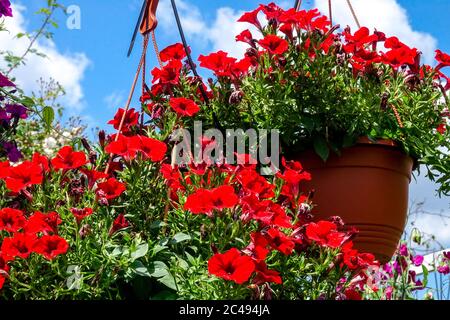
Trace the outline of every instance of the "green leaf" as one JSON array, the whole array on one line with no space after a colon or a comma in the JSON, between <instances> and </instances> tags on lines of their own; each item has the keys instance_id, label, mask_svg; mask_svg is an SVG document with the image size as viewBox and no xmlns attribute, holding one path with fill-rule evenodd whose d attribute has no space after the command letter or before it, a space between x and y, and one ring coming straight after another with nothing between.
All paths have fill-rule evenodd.
<instances>
[{"instance_id":1,"label":"green leaf","mask_svg":"<svg viewBox=\"0 0 450 320\"><path fill-rule=\"evenodd\" d=\"M172 244L175 244L190 240L191 238L191 236L187 234L183 233L180 232L175 235L171 241Z\"/></svg>"},{"instance_id":2,"label":"green leaf","mask_svg":"<svg viewBox=\"0 0 450 320\"><path fill-rule=\"evenodd\" d=\"M159 261L153 261L149 267L149 270L150 276L156 278L160 278L165 276L169 273L167 265L163 262Z\"/></svg>"},{"instance_id":3,"label":"green leaf","mask_svg":"<svg viewBox=\"0 0 450 320\"><path fill-rule=\"evenodd\" d=\"M144 244L140 244L137 248L136 251L135 251L131 253L131 257L132 261L136 260L146 255L148 251L149 247L147 243L142 243Z\"/></svg>"},{"instance_id":4,"label":"green leaf","mask_svg":"<svg viewBox=\"0 0 450 320\"><path fill-rule=\"evenodd\" d=\"M132 269L134 273L140 276L147 277L151 277L151 274L150 274L148 269L145 267L141 261L135 261L131 266Z\"/></svg>"},{"instance_id":5,"label":"green leaf","mask_svg":"<svg viewBox=\"0 0 450 320\"><path fill-rule=\"evenodd\" d=\"M327 142L323 136L319 136L315 138L314 143L314 148L316 153L321 157L324 162L328 159L330 151L328 146Z\"/></svg>"},{"instance_id":6,"label":"green leaf","mask_svg":"<svg viewBox=\"0 0 450 320\"><path fill-rule=\"evenodd\" d=\"M159 279L158 280L158 281L166 286L171 289L176 290L177 290L177 288L174 277L169 273L163 277Z\"/></svg>"},{"instance_id":7,"label":"green leaf","mask_svg":"<svg viewBox=\"0 0 450 320\"><path fill-rule=\"evenodd\" d=\"M27 107L30 108L32 108L35 104L34 100L33 99L29 97L25 97L25 98L21 100L21 104L22 104Z\"/></svg>"},{"instance_id":8,"label":"green leaf","mask_svg":"<svg viewBox=\"0 0 450 320\"><path fill-rule=\"evenodd\" d=\"M42 116L45 123L48 128L50 128L51 127L55 117L55 115L54 111L52 107L47 106L43 108L42 112Z\"/></svg>"}]
</instances>

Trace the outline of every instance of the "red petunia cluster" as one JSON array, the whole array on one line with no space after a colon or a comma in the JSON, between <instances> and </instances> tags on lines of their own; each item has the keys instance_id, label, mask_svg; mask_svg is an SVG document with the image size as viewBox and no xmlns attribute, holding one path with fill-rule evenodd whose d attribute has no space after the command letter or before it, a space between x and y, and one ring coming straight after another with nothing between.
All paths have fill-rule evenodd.
<instances>
[{"instance_id":1,"label":"red petunia cluster","mask_svg":"<svg viewBox=\"0 0 450 320\"><path fill-rule=\"evenodd\" d=\"M31 254L36 253L48 260L52 260L61 255L65 254L69 248L68 242L63 238L57 235L58 231L58 225L62 222L59 216L56 212L44 213L38 211L28 217L20 210L9 208L4 208L0 210L0 230L5 232L9 235L4 238L0 246L0 289L1 289L7 276L9 269L9 264L13 263L15 259L28 259Z\"/></svg>"},{"instance_id":2,"label":"red petunia cluster","mask_svg":"<svg viewBox=\"0 0 450 320\"><path fill-rule=\"evenodd\" d=\"M117 140L112 142L107 146L106 145L105 151L111 154L123 157L126 161L130 161L136 158L138 154L142 155L143 159L148 159L154 162L162 161L167 151L167 146L165 143L155 139L140 135L128 136L130 137L120 134L118 134Z\"/></svg>"}]
</instances>

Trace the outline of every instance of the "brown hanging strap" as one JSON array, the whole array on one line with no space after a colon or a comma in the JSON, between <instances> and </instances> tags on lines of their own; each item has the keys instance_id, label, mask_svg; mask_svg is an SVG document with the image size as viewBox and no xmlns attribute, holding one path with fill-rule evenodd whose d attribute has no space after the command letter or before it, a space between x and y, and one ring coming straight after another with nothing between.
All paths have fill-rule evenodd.
<instances>
[{"instance_id":1,"label":"brown hanging strap","mask_svg":"<svg viewBox=\"0 0 450 320\"><path fill-rule=\"evenodd\" d=\"M349 7L356 24L359 30L361 27L361 26L358 19L355 11L351 3L351 0L347 0L347 3Z\"/></svg>"},{"instance_id":2,"label":"brown hanging strap","mask_svg":"<svg viewBox=\"0 0 450 320\"><path fill-rule=\"evenodd\" d=\"M124 112L121 119L114 141L118 141L120 133L122 132L123 127L127 113L131 104L131 103L136 87L141 71L141 70L145 63L146 53L149 39L148 38L148 34L146 34L145 36L144 34L143 46L143 50L133 82L130 91L127 102L124 109ZM109 171L112 159L109 155L109 160L107 166L105 170L105 174L109 174Z\"/></svg>"},{"instance_id":3,"label":"brown hanging strap","mask_svg":"<svg viewBox=\"0 0 450 320\"><path fill-rule=\"evenodd\" d=\"M333 26L333 22L332 9L332 4L331 0L328 0L328 4L329 16L331 26Z\"/></svg>"}]
</instances>

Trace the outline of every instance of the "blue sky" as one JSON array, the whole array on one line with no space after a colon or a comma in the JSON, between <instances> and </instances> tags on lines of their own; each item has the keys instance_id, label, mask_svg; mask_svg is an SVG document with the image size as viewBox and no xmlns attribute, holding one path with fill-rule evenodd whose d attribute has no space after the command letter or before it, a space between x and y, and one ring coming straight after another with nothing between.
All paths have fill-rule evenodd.
<instances>
[{"instance_id":1,"label":"blue sky","mask_svg":"<svg viewBox=\"0 0 450 320\"><path fill-rule=\"evenodd\" d=\"M106 122L111 119L117 107L122 107L125 102L136 68L139 57L141 42L138 38L132 57L127 59L126 54L134 26L142 0L60 0L63 5L78 5L81 10L81 30L69 30L65 24L66 17L59 13L58 18L61 27L55 32L54 43L46 46L62 59L66 59L71 68L61 68L50 73L65 79L77 94L67 109L68 114L82 115L91 126L105 127ZM426 59L432 60L434 49L438 48L450 53L450 40L448 34L450 27L450 0L379 0L375 1L353 0L356 11L362 24L371 27L379 26L379 30L401 35L403 39L422 50ZM236 20L241 11L253 9L260 3L266 3L270 1L252 0L233 1L217 0L208 1L200 0L177 0L188 40L192 48L194 60L201 53L206 53L223 48L230 50L235 54L240 52L232 40L238 30L232 22ZM434 212L444 211L449 212L449 199L436 199L434 191L435 186L420 177L418 183L413 182L411 188L411 200L419 201L426 200L426 208ZM157 37L160 48L179 41L172 12L167 0L161 0L158 16L160 24L157 30ZM29 30L35 29L40 22L32 13L45 4L46 0L12 0L13 3L25 6L20 12L24 20L21 26ZM419 223L426 231L436 231L440 240L450 248L449 221L434 217L422 217ZM334 0L334 18L340 24L354 24L343 0ZM310 8L316 5L321 9L327 8L325 0L303 0L303 7ZM148 72L156 65L154 53L149 47ZM292 5L293 1L278 1L283 6ZM72 73L76 75L76 83L71 83Z\"/></svg>"}]
</instances>

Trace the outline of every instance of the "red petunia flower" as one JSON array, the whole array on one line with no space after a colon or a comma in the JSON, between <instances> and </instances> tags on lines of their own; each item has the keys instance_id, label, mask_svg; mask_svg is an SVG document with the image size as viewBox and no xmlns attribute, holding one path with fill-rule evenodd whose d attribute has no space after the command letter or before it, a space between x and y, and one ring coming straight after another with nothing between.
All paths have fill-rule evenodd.
<instances>
[{"instance_id":1,"label":"red petunia flower","mask_svg":"<svg viewBox=\"0 0 450 320\"><path fill-rule=\"evenodd\" d=\"M254 44L253 41L253 37L251 33L248 29L247 29L243 31L238 35L237 35L235 39L239 42L239 41L242 42L249 44L251 46L255 45Z\"/></svg>"},{"instance_id":2,"label":"red petunia flower","mask_svg":"<svg viewBox=\"0 0 450 320\"><path fill-rule=\"evenodd\" d=\"M258 42L264 49L268 50L270 54L275 54L279 55L283 54L287 51L289 47L289 43L285 40L275 35L268 34L270 35L266 35L264 39L258 41Z\"/></svg>"},{"instance_id":3,"label":"red petunia flower","mask_svg":"<svg viewBox=\"0 0 450 320\"><path fill-rule=\"evenodd\" d=\"M164 142L151 138L143 136L138 136L139 145L138 149L146 159L150 159L152 161L157 162L163 160L166 154L167 150L167 146Z\"/></svg>"},{"instance_id":4,"label":"red petunia flower","mask_svg":"<svg viewBox=\"0 0 450 320\"><path fill-rule=\"evenodd\" d=\"M77 169L83 166L88 163L87 157L86 157L85 153L81 152L75 152L71 146L65 146L57 153L56 157L51 160L52 166L56 169L62 169L66 170Z\"/></svg>"},{"instance_id":5,"label":"red petunia flower","mask_svg":"<svg viewBox=\"0 0 450 320\"><path fill-rule=\"evenodd\" d=\"M8 275L9 269L9 267L7 263L8 261L0 251L0 291L4 285L5 279Z\"/></svg>"},{"instance_id":6,"label":"red petunia flower","mask_svg":"<svg viewBox=\"0 0 450 320\"><path fill-rule=\"evenodd\" d=\"M10 161L3 161L5 162L0 162L0 179L4 179L9 176L11 166L9 162Z\"/></svg>"},{"instance_id":7,"label":"red petunia flower","mask_svg":"<svg viewBox=\"0 0 450 320\"><path fill-rule=\"evenodd\" d=\"M53 260L58 256L66 253L69 247L68 242L63 238L59 236L55 235L45 235L37 240L33 248L34 252L42 255L48 260Z\"/></svg>"},{"instance_id":8,"label":"red petunia flower","mask_svg":"<svg viewBox=\"0 0 450 320\"><path fill-rule=\"evenodd\" d=\"M180 72L182 68L182 63L178 60L170 60L168 64L161 69L155 67L151 72L154 77L152 83L157 83L164 85L178 85L180 77Z\"/></svg>"},{"instance_id":9,"label":"red petunia flower","mask_svg":"<svg viewBox=\"0 0 450 320\"><path fill-rule=\"evenodd\" d=\"M41 184L43 180L43 172L41 166L38 165L30 161L25 161L17 166L12 166L6 171L7 175L4 179L6 183L8 189L14 192L19 192L27 188L28 186Z\"/></svg>"},{"instance_id":10,"label":"red petunia flower","mask_svg":"<svg viewBox=\"0 0 450 320\"><path fill-rule=\"evenodd\" d=\"M252 282L257 285L261 285L265 283L269 283L282 284L282 279L279 273L275 270L270 270L267 268L267 264L263 261L261 261L256 263L256 275Z\"/></svg>"},{"instance_id":11,"label":"red petunia flower","mask_svg":"<svg viewBox=\"0 0 450 320\"><path fill-rule=\"evenodd\" d=\"M117 140L112 142L107 146L106 145L105 151L110 154L117 155L123 157L126 161L130 161L135 159L137 151L139 147L140 143L139 139L135 137L129 137L119 134Z\"/></svg>"},{"instance_id":12,"label":"red petunia flower","mask_svg":"<svg viewBox=\"0 0 450 320\"><path fill-rule=\"evenodd\" d=\"M229 281L233 281L238 284L242 284L249 280L255 269L255 265L253 261L250 257L245 255L241 255L240 250L233 248L222 254L216 254L208 260L208 270L210 274L211 274Z\"/></svg>"},{"instance_id":13,"label":"red petunia flower","mask_svg":"<svg viewBox=\"0 0 450 320\"><path fill-rule=\"evenodd\" d=\"M258 15L261 10L261 7L260 7L252 11L244 13L237 21L240 22L246 22L251 24L258 28L260 30L262 30L262 28L261 24L258 19Z\"/></svg>"},{"instance_id":14,"label":"red petunia flower","mask_svg":"<svg viewBox=\"0 0 450 320\"><path fill-rule=\"evenodd\" d=\"M203 213L210 214L214 210L222 210L228 208L233 208L238 202L238 198L235 192L233 187L229 186L222 186L211 190L203 189L198 189L195 193L188 196L187 200L183 208L190 211L195 214L199 214Z\"/></svg>"},{"instance_id":15,"label":"red petunia flower","mask_svg":"<svg viewBox=\"0 0 450 320\"><path fill-rule=\"evenodd\" d=\"M129 222L126 219L124 215L125 214L120 214L114 221L109 233L110 236L117 232L118 231L126 228L130 226Z\"/></svg>"},{"instance_id":16,"label":"red petunia flower","mask_svg":"<svg viewBox=\"0 0 450 320\"><path fill-rule=\"evenodd\" d=\"M285 255L290 255L294 249L295 247L295 242L281 231L277 229L273 228L272 228L267 231L266 238L268 241L270 246L274 249L279 251Z\"/></svg>"},{"instance_id":17,"label":"red petunia flower","mask_svg":"<svg viewBox=\"0 0 450 320\"><path fill-rule=\"evenodd\" d=\"M436 55L435 57L438 63L438 66L436 66L436 70L440 71L439 70L445 67L449 67L450 65L450 55L442 52L441 50L436 50Z\"/></svg>"},{"instance_id":18,"label":"red petunia flower","mask_svg":"<svg viewBox=\"0 0 450 320\"><path fill-rule=\"evenodd\" d=\"M357 290L353 289L346 289L344 293L344 296L345 294L347 300L362 300L362 296Z\"/></svg>"},{"instance_id":19,"label":"red petunia flower","mask_svg":"<svg viewBox=\"0 0 450 320\"><path fill-rule=\"evenodd\" d=\"M26 260L33 251L33 247L36 241L36 237L34 235L21 233L16 233L13 237L9 237L4 239L1 247L1 251L7 258L12 260L18 257Z\"/></svg>"},{"instance_id":20,"label":"red petunia flower","mask_svg":"<svg viewBox=\"0 0 450 320\"><path fill-rule=\"evenodd\" d=\"M194 214L198 214L209 213L212 211L213 205L211 199L211 192L208 190L204 189L200 189L195 192L196 193L189 195L184 206L184 209L190 211Z\"/></svg>"},{"instance_id":21,"label":"red petunia flower","mask_svg":"<svg viewBox=\"0 0 450 320\"><path fill-rule=\"evenodd\" d=\"M250 256L256 261L261 261L265 260L270 251L271 250L267 249L268 245L269 244L267 240L261 233L257 232L253 232L250 236L251 238L251 242L244 251L244 252Z\"/></svg>"},{"instance_id":22,"label":"red petunia flower","mask_svg":"<svg viewBox=\"0 0 450 320\"><path fill-rule=\"evenodd\" d=\"M14 209L9 208L5 208L0 210L0 231L4 230L8 232L12 232L12 233L16 232L25 226L26 222L27 222L22 211Z\"/></svg>"},{"instance_id":23,"label":"red petunia flower","mask_svg":"<svg viewBox=\"0 0 450 320\"><path fill-rule=\"evenodd\" d=\"M170 105L175 112L181 116L192 116L199 112L200 110L199 106L193 101L189 99L183 98L171 98L169 102Z\"/></svg>"},{"instance_id":24,"label":"red petunia flower","mask_svg":"<svg viewBox=\"0 0 450 320\"><path fill-rule=\"evenodd\" d=\"M74 216L76 218L77 224L80 224L82 220L91 215L92 215L94 209L90 208L79 209L75 208L71 208L70 210L71 212Z\"/></svg>"},{"instance_id":25,"label":"red petunia flower","mask_svg":"<svg viewBox=\"0 0 450 320\"><path fill-rule=\"evenodd\" d=\"M243 190L247 193L256 195L260 199L266 199L274 197L275 193L274 192L275 186L269 183L266 179L250 168L248 168L238 172L237 179L242 186Z\"/></svg>"},{"instance_id":26,"label":"red petunia flower","mask_svg":"<svg viewBox=\"0 0 450 320\"><path fill-rule=\"evenodd\" d=\"M341 246L345 239L345 234L337 231L337 227L334 223L327 221L320 221L317 223L310 223L306 228L306 235L309 240L314 241L318 244L322 246L327 246L333 248L337 248Z\"/></svg>"},{"instance_id":27,"label":"red petunia flower","mask_svg":"<svg viewBox=\"0 0 450 320\"><path fill-rule=\"evenodd\" d=\"M397 49L393 49L383 54L382 55L382 62L391 65L395 69L396 69L404 65L414 65L417 57L420 53L414 48L410 48L405 45Z\"/></svg>"},{"instance_id":28,"label":"red petunia flower","mask_svg":"<svg viewBox=\"0 0 450 320\"><path fill-rule=\"evenodd\" d=\"M436 130L438 130L436 131L442 135L445 134L447 127L446 123L443 123L439 125Z\"/></svg>"},{"instance_id":29,"label":"red petunia flower","mask_svg":"<svg viewBox=\"0 0 450 320\"><path fill-rule=\"evenodd\" d=\"M237 59L230 57L228 57L228 53L223 51L219 51L206 56L200 55L198 59L200 62L200 66L208 69L213 71L217 76L231 76L231 67L236 63Z\"/></svg>"},{"instance_id":30,"label":"red petunia flower","mask_svg":"<svg viewBox=\"0 0 450 320\"><path fill-rule=\"evenodd\" d=\"M49 172L50 168L49 167L50 162L48 158L47 157L36 152L36 153L33 154L32 158L32 162L42 168L43 172Z\"/></svg>"},{"instance_id":31,"label":"red petunia flower","mask_svg":"<svg viewBox=\"0 0 450 320\"><path fill-rule=\"evenodd\" d=\"M134 108L132 108L127 111L124 119L121 132L126 133L130 132L133 126L136 126L139 122L139 114L137 111L136 113ZM114 129L119 130L120 124L124 115L124 111L126 111L122 108L119 108L116 114L115 113L114 119L109 121L108 124L109 124L113 125Z\"/></svg>"},{"instance_id":32,"label":"red petunia flower","mask_svg":"<svg viewBox=\"0 0 450 320\"><path fill-rule=\"evenodd\" d=\"M26 225L24 229L26 233L32 234L36 234L42 232L45 234L52 233L58 233L58 227L62 222L62 220L57 212L50 212L45 214L37 210L28 220Z\"/></svg>"},{"instance_id":33,"label":"red petunia flower","mask_svg":"<svg viewBox=\"0 0 450 320\"><path fill-rule=\"evenodd\" d=\"M160 52L160 59L164 62L166 62L172 60L181 60L185 58L187 56L184 47L181 43L177 43L167 47Z\"/></svg>"},{"instance_id":34,"label":"red petunia flower","mask_svg":"<svg viewBox=\"0 0 450 320\"><path fill-rule=\"evenodd\" d=\"M103 172L94 170L83 169L79 170L87 177L88 181L88 187L91 188L92 188L97 181L108 177L108 175Z\"/></svg>"},{"instance_id":35,"label":"red petunia flower","mask_svg":"<svg viewBox=\"0 0 450 320\"><path fill-rule=\"evenodd\" d=\"M114 199L118 197L126 190L126 185L118 181L114 178L110 178L105 182L99 183L98 186L97 195L101 197L101 198L105 198L109 200Z\"/></svg>"},{"instance_id":36,"label":"red petunia flower","mask_svg":"<svg viewBox=\"0 0 450 320\"><path fill-rule=\"evenodd\" d=\"M214 208L218 210L222 210L228 208L233 208L238 202L238 196L237 196L233 187L228 185L224 185L219 187L212 190L211 191L211 201Z\"/></svg>"}]
</instances>

